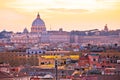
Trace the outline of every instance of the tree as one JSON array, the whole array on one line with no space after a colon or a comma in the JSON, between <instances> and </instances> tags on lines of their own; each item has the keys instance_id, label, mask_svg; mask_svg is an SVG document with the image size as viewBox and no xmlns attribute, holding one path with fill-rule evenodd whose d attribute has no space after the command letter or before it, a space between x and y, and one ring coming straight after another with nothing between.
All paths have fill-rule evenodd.
<instances>
[{"instance_id":1,"label":"tree","mask_svg":"<svg viewBox=\"0 0 120 80\"><path fill-rule=\"evenodd\" d=\"M27 60L27 64L31 65L32 66L38 66L39 61L38 63L38 57L35 55L31 55Z\"/></svg>"}]
</instances>

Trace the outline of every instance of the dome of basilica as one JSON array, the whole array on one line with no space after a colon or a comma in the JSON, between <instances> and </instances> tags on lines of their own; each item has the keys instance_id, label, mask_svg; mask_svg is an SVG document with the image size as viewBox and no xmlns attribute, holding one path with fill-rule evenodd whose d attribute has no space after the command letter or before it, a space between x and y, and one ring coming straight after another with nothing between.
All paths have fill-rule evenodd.
<instances>
[{"instance_id":1,"label":"dome of basilica","mask_svg":"<svg viewBox=\"0 0 120 80\"><path fill-rule=\"evenodd\" d=\"M39 14L38 14L36 19L33 21L32 26L36 26L40 27L41 26L45 26L45 24L43 20L41 19Z\"/></svg>"},{"instance_id":2,"label":"dome of basilica","mask_svg":"<svg viewBox=\"0 0 120 80\"><path fill-rule=\"evenodd\" d=\"M37 18L33 21L31 29L32 34L33 33L41 33L45 31L46 31L45 23L40 17L39 13L38 12Z\"/></svg>"}]
</instances>

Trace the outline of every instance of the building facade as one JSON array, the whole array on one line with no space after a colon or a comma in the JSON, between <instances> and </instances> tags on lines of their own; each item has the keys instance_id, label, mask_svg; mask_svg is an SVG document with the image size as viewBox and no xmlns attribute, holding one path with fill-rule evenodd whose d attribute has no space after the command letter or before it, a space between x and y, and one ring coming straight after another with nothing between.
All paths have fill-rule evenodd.
<instances>
[{"instance_id":1,"label":"building facade","mask_svg":"<svg viewBox=\"0 0 120 80\"><path fill-rule=\"evenodd\" d=\"M108 27L106 24L105 27L103 31L102 33L102 31L98 31L97 29L86 31L81 31L81 32L79 31L74 34L74 32L73 34L71 30L71 32L63 31L62 28L57 31L47 31L46 28L45 23L41 18L38 12L36 19L32 22L31 31L32 32L27 32L29 31L25 28L23 31L23 33L19 34L12 34L11 38L10 36L10 41L13 43L21 43L19 44L24 43L22 44L27 43L34 43L32 44L41 43L56 43L60 42L64 43L68 42L66 43L78 43L82 45L92 44L95 45L93 44L97 45L101 45L116 44L120 45L120 36L118 35L113 35L110 33L109 32ZM81 33L78 33L79 32Z\"/></svg>"},{"instance_id":2,"label":"building facade","mask_svg":"<svg viewBox=\"0 0 120 80\"><path fill-rule=\"evenodd\" d=\"M24 44L33 43L33 44L41 42L40 41L41 35L39 34L40 35L32 34L14 34L10 37L12 38L10 39L12 43L20 44Z\"/></svg>"},{"instance_id":3,"label":"building facade","mask_svg":"<svg viewBox=\"0 0 120 80\"><path fill-rule=\"evenodd\" d=\"M64 31L61 29L58 30L60 31L51 31L47 32L49 33L49 41L52 43L57 42L55 43L60 42L70 42L70 37L69 32Z\"/></svg>"}]
</instances>

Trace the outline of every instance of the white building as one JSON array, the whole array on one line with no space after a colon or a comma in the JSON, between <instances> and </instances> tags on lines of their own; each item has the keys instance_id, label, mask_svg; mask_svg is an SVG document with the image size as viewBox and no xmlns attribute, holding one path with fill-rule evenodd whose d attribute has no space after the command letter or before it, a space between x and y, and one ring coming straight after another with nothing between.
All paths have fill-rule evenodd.
<instances>
[{"instance_id":1,"label":"white building","mask_svg":"<svg viewBox=\"0 0 120 80\"><path fill-rule=\"evenodd\" d=\"M34 48L28 49L27 48L26 53L31 54L44 54L45 52L46 51L39 48L35 47Z\"/></svg>"},{"instance_id":2,"label":"white building","mask_svg":"<svg viewBox=\"0 0 120 80\"><path fill-rule=\"evenodd\" d=\"M41 35L39 34L35 35L37 34L33 34L29 33L30 34L13 34L10 39L12 43L18 43L23 44L32 43L36 44L34 43L39 43L40 41Z\"/></svg>"}]
</instances>

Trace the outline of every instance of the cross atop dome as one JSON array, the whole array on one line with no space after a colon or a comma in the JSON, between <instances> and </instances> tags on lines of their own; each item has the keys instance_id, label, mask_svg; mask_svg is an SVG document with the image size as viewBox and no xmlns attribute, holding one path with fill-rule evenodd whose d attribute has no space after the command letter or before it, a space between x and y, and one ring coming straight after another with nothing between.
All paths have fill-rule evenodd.
<instances>
[{"instance_id":1,"label":"cross atop dome","mask_svg":"<svg viewBox=\"0 0 120 80\"><path fill-rule=\"evenodd\" d=\"M39 12L38 11L37 18L40 18Z\"/></svg>"}]
</instances>

